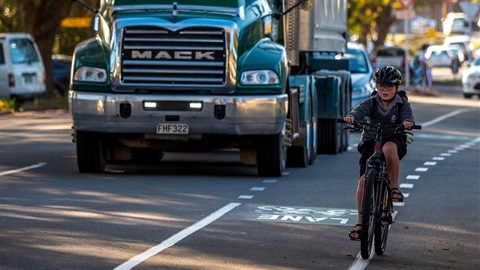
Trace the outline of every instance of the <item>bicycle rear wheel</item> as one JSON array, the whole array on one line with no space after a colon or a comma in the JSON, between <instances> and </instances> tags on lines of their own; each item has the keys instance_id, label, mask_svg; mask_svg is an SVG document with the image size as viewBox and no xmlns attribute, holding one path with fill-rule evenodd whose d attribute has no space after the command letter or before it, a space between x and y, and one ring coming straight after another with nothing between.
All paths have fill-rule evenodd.
<instances>
[{"instance_id":1,"label":"bicycle rear wheel","mask_svg":"<svg viewBox=\"0 0 480 270\"><path fill-rule=\"evenodd\" d=\"M362 206L361 210L363 215L362 218L362 223L361 244L361 254L362 258L367 259L369 258L373 242L375 222L374 207L374 184L375 178L377 174L377 170L373 168L368 170L365 177L365 181L363 193L363 197Z\"/></svg>"},{"instance_id":2,"label":"bicycle rear wheel","mask_svg":"<svg viewBox=\"0 0 480 270\"><path fill-rule=\"evenodd\" d=\"M386 247L389 229L391 222L391 215L390 211L391 201L389 197L388 189L384 183L382 183L380 189L378 203L379 201L378 210L379 215L380 213L380 218L377 219L375 223L375 253L379 255L383 255L385 251Z\"/></svg>"}]
</instances>

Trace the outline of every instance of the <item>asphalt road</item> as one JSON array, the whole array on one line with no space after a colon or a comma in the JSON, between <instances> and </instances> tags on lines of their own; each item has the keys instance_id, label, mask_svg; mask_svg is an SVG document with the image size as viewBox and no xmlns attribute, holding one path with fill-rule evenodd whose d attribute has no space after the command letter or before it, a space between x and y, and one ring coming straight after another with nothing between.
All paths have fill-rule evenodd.
<instances>
[{"instance_id":1,"label":"asphalt road","mask_svg":"<svg viewBox=\"0 0 480 270\"><path fill-rule=\"evenodd\" d=\"M0 115L0 269L366 269L480 269L480 236L478 232L480 221L480 105L478 100L463 100L460 95L445 95L434 97L410 95L418 124L425 126L421 131L415 131L414 142L402 163L401 174L402 191L408 196L403 204L396 204L396 221L391 228L386 254L368 260L358 259L359 243L350 241L347 234L356 222L355 192L358 154L355 149L360 134L352 133L350 141L352 148L339 155L319 155L314 165L307 168L289 168L282 178L264 178L255 176L255 168L240 164L235 152L218 152L206 154L168 155L165 162L158 166L111 166L108 174L78 174L74 145L70 141L70 119L65 111L28 112Z\"/></svg>"}]
</instances>

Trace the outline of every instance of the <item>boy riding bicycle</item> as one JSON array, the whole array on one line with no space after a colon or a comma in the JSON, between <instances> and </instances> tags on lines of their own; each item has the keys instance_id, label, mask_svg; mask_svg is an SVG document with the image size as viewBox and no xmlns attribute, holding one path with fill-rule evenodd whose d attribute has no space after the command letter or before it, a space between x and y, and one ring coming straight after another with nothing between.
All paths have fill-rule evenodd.
<instances>
[{"instance_id":1,"label":"boy riding bicycle","mask_svg":"<svg viewBox=\"0 0 480 270\"><path fill-rule=\"evenodd\" d=\"M410 131L414 124L414 118L411 106L406 97L403 97L398 94L402 76L399 70L391 66L387 66L378 69L374 75L374 79L376 86L377 94L362 102L343 118L346 123L353 124L354 120L362 120L367 116L369 122L373 124L379 123L385 125L389 124L402 123L405 128ZM382 149L388 168L388 172L391 183L392 200L396 202L403 202L404 196L399 189L399 176L400 160L407 154L407 144L405 135L401 134L396 134L382 139ZM349 234L350 240L360 240L362 215L361 213L362 193L364 184L367 159L374 153L374 149L375 130L367 126L363 130L361 136L361 141L358 146L358 150L361 155L359 162L360 168L360 176L358 183L356 194L358 213L358 221L354 228Z\"/></svg>"}]
</instances>

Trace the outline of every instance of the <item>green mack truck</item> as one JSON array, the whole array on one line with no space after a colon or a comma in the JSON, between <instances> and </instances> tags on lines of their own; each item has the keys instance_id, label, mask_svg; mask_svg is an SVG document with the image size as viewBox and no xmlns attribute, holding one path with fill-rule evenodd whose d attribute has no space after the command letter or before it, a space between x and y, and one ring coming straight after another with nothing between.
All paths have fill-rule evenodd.
<instances>
[{"instance_id":1,"label":"green mack truck","mask_svg":"<svg viewBox=\"0 0 480 270\"><path fill-rule=\"evenodd\" d=\"M306 167L314 162L317 154L337 154L348 148L348 132L341 133L342 126L335 119L346 114L351 108L351 84L347 60L341 58L346 49L347 1L312 0L308 1L279 0L103 0L95 13L95 25L96 37L78 44L73 54L72 75L69 96L69 107L73 122L73 141L76 145L78 168L80 172L97 173L105 171L107 164L118 162L158 162L165 152L213 151L219 149L238 149L242 163L256 165L259 176L281 176L286 166Z\"/></svg>"}]
</instances>

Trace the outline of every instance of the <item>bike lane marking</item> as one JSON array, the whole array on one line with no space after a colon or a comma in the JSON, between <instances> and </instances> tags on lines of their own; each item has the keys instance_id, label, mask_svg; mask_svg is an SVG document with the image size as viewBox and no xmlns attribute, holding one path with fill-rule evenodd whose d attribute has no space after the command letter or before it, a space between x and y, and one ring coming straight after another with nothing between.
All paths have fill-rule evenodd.
<instances>
[{"instance_id":1,"label":"bike lane marking","mask_svg":"<svg viewBox=\"0 0 480 270\"><path fill-rule=\"evenodd\" d=\"M144 261L166 249L174 245L185 238L199 230L205 227L240 205L242 203L233 203L233 202L226 205L204 218L192 225L184 229L155 246L147 250L142 253L137 255L120 265L113 269L115 270L127 270L131 269Z\"/></svg>"},{"instance_id":2,"label":"bike lane marking","mask_svg":"<svg viewBox=\"0 0 480 270\"><path fill-rule=\"evenodd\" d=\"M29 166L20 168L18 169L1 172L0 173L0 177L3 176L20 172L28 170L34 169L47 165L47 163L43 162L41 162L34 165Z\"/></svg>"}]
</instances>

